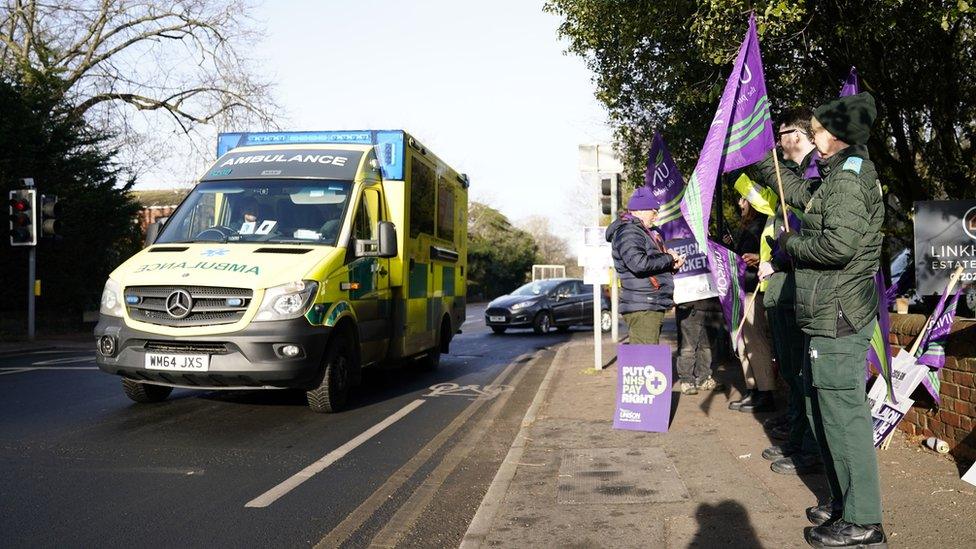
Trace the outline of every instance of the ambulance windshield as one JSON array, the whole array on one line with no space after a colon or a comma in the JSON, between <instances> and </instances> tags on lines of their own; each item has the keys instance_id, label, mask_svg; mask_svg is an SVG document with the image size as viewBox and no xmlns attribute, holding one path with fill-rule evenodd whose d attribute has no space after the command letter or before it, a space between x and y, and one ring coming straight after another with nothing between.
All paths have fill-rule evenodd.
<instances>
[{"instance_id":1,"label":"ambulance windshield","mask_svg":"<svg viewBox=\"0 0 976 549\"><path fill-rule=\"evenodd\" d=\"M350 181L320 180L264 180L203 182L197 185L163 227L155 243L225 242L254 242L315 244L334 246L341 228L352 185Z\"/></svg>"}]
</instances>

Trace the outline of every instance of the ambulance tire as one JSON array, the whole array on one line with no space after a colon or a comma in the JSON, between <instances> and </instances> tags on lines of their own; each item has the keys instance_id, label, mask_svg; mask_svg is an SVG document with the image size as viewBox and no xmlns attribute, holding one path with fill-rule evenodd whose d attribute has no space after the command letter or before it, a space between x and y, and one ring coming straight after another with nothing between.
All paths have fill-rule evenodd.
<instances>
[{"instance_id":1,"label":"ambulance tire","mask_svg":"<svg viewBox=\"0 0 976 549\"><path fill-rule=\"evenodd\" d=\"M548 333L552 325L552 321L550 313L546 311L543 311L538 313L534 319L532 324L533 330L536 334L544 334Z\"/></svg>"},{"instance_id":2,"label":"ambulance tire","mask_svg":"<svg viewBox=\"0 0 976 549\"><path fill-rule=\"evenodd\" d=\"M308 406L312 411L320 413L332 413L340 411L346 406L349 395L354 367L355 355L351 338L345 337L341 334L337 334L330 342L326 350L319 385L306 392Z\"/></svg>"},{"instance_id":3,"label":"ambulance tire","mask_svg":"<svg viewBox=\"0 0 976 549\"><path fill-rule=\"evenodd\" d=\"M127 379L122 379L123 390L127 397L136 402L141 403L151 403L160 402L166 399L171 393L173 388L168 386L156 385L138 382Z\"/></svg>"},{"instance_id":4,"label":"ambulance tire","mask_svg":"<svg viewBox=\"0 0 976 549\"><path fill-rule=\"evenodd\" d=\"M427 354L418 360L417 363L421 370L426 371L434 371L438 369L442 353L448 352L451 337L450 326L450 321L446 318L442 321L439 333L439 342L438 346L429 350Z\"/></svg>"}]
</instances>

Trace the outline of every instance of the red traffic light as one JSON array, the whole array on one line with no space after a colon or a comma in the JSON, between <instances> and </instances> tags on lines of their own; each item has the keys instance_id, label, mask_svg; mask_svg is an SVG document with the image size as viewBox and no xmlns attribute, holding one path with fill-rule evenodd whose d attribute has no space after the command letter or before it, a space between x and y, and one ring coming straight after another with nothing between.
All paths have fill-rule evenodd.
<instances>
[{"instance_id":1,"label":"red traffic light","mask_svg":"<svg viewBox=\"0 0 976 549\"><path fill-rule=\"evenodd\" d=\"M11 209L15 211L22 212L28 210L30 207L29 203L25 200L21 199L12 199L9 201Z\"/></svg>"}]
</instances>

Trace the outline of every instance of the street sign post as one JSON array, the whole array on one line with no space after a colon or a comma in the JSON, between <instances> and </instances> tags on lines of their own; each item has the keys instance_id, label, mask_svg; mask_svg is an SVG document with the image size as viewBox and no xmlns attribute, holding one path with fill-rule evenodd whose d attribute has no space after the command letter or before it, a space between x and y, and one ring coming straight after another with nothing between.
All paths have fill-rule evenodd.
<instances>
[{"instance_id":1,"label":"street sign post","mask_svg":"<svg viewBox=\"0 0 976 549\"><path fill-rule=\"evenodd\" d=\"M584 268L584 283L593 285L593 318L594 340L594 369L599 370L603 368L602 353L602 300L601 289L603 284L613 284L611 247L604 237L606 227L584 227L582 240L578 248L579 252L578 264ZM616 323L615 317L611 320Z\"/></svg>"}]
</instances>

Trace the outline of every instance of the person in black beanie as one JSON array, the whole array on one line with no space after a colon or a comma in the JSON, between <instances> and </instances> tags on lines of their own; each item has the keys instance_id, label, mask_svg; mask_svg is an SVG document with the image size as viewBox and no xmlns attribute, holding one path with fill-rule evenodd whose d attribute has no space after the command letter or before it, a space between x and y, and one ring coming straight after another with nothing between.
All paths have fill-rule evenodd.
<instances>
[{"instance_id":1,"label":"person in black beanie","mask_svg":"<svg viewBox=\"0 0 976 549\"><path fill-rule=\"evenodd\" d=\"M808 415L825 465L832 501L806 510L809 520L817 526L806 532L806 540L813 547L887 547L883 526L877 457L873 442L871 417L864 390L865 359L870 339L875 327L879 301L872 277L880 267L884 207L881 186L866 146L877 112L874 99L867 91L831 101L817 108L810 123L814 142L822 157L817 163L824 181L815 191L792 171L780 168L786 202L804 212L801 233L782 232L778 244L792 257L795 266L796 292L795 302L796 320L808 343L802 372ZM758 179L770 186L776 186L776 171L771 156L758 165Z\"/></svg>"}]
</instances>

